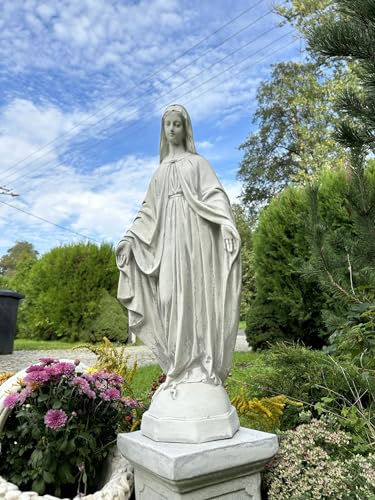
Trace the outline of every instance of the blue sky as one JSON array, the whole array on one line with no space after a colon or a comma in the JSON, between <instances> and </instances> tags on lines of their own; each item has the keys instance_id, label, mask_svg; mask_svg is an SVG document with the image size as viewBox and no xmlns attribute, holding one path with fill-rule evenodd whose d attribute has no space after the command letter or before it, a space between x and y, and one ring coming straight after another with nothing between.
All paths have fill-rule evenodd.
<instances>
[{"instance_id":1,"label":"blue sky","mask_svg":"<svg viewBox=\"0 0 375 500\"><path fill-rule=\"evenodd\" d=\"M256 103L256 90L260 82L268 78L272 63L298 58L300 45L290 26L279 27L280 20L272 11L273 1L211 0L2 0L0 7L0 156L0 184L20 195L16 198L0 194L0 256L17 241L28 240L41 254L55 246L86 239L116 243L131 223L143 198L149 180L158 163L161 110L174 101L185 105L191 115L197 150L211 162L233 202L241 190L236 174L242 154L237 148L249 134ZM66 230L25 214L29 212Z\"/></svg>"}]
</instances>

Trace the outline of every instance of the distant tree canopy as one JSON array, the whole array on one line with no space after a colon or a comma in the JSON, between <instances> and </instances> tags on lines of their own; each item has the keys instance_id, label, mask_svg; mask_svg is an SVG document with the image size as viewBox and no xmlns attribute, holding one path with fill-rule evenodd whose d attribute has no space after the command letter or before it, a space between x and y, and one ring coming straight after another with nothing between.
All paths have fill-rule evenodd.
<instances>
[{"instance_id":1,"label":"distant tree canopy","mask_svg":"<svg viewBox=\"0 0 375 500\"><path fill-rule=\"evenodd\" d=\"M26 241L20 241L8 250L6 254L0 258L0 275L10 277L16 273L17 268L21 267L36 261L38 256L38 252L34 248L32 244Z\"/></svg>"},{"instance_id":2,"label":"distant tree canopy","mask_svg":"<svg viewBox=\"0 0 375 500\"><path fill-rule=\"evenodd\" d=\"M245 206L254 212L269 202L275 194L280 193L289 183L302 184L309 180L323 167L339 168L348 157L343 147L338 146L330 135L339 117L333 108L332 96L342 85L342 81L335 74L327 78L318 64L309 62L305 63L288 62L276 64L273 68L270 80L261 83L257 94L258 106L253 119L258 128L240 147L244 152L244 157L240 165L238 176L243 183L242 200Z\"/></svg>"},{"instance_id":3,"label":"distant tree canopy","mask_svg":"<svg viewBox=\"0 0 375 500\"><path fill-rule=\"evenodd\" d=\"M27 270L16 271L9 282L16 290L26 294L20 309L19 322L19 336L43 339L57 339L91 341L100 341L104 335L111 340L125 341L127 337L127 318L125 310L116 299L118 276L113 247L108 244L98 245L78 243L54 248L35 261Z\"/></svg>"}]
</instances>

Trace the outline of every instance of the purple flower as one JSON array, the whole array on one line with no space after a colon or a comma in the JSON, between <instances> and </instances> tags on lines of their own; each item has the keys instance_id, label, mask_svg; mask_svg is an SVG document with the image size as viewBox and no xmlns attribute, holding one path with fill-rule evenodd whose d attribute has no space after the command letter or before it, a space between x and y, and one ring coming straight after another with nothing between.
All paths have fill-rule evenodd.
<instances>
[{"instance_id":1,"label":"purple flower","mask_svg":"<svg viewBox=\"0 0 375 500\"><path fill-rule=\"evenodd\" d=\"M88 381L85 378L78 376L73 379L71 383L74 385L78 386L79 391L82 395L82 393L86 395L91 399L95 399L96 398L96 394L95 393L91 388Z\"/></svg>"},{"instance_id":2,"label":"purple flower","mask_svg":"<svg viewBox=\"0 0 375 500\"><path fill-rule=\"evenodd\" d=\"M52 377L57 378L61 378L62 376L66 376L68 377L73 375L75 370L75 366L74 363L66 362L57 362L45 368L45 369L48 374Z\"/></svg>"},{"instance_id":3,"label":"purple flower","mask_svg":"<svg viewBox=\"0 0 375 500\"><path fill-rule=\"evenodd\" d=\"M10 394L9 394L5 397L3 402L4 406L8 408L12 408L19 402L20 398L20 397L19 393L12 393Z\"/></svg>"},{"instance_id":4,"label":"purple flower","mask_svg":"<svg viewBox=\"0 0 375 500\"><path fill-rule=\"evenodd\" d=\"M26 373L29 373L38 371L42 371L44 370L44 366L40 365L31 365L26 369Z\"/></svg>"},{"instance_id":5,"label":"purple flower","mask_svg":"<svg viewBox=\"0 0 375 500\"><path fill-rule=\"evenodd\" d=\"M103 400L108 401L112 399L113 400L120 400L121 398L121 394L119 390L115 388L110 388L105 391L106 392L100 393L100 396Z\"/></svg>"},{"instance_id":6,"label":"purple flower","mask_svg":"<svg viewBox=\"0 0 375 500\"><path fill-rule=\"evenodd\" d=\"M31 371L24 377L24 381L30 383L34 383L41 384L47 382L50 378L48 371L43 369L44 370L37 370Z\"/></svg>"},{"instance_id":7,"label":"purple flower","mask_svg":"<svg viewBox=\"0 0 375 500\"><path fill-rule=\"evenodd\" d=\"M44 366L53 364L57 362L59 362L55 359L50 357L43 357L39 359L40 361Z\"/></svg>"},{"instance_id":8,"label":"purple flower","mask_svg":"<svg viewBox=\"0 0 375 500\"><path fill-rule=\"evenodd\" d=\"M44 422L47 428L56 429L54 430L64 427L67 421L67 417L66 413L62 410L54 410L50 409L46 414L44 418Z\"/></svg>"},{"instance_id":9,"label":"purple flower","mask_svg":"<svg viewBox=\"0 0 375 500\"><path fill-rule=\"evenodd\" d=\"M113 385L120 386L122 385L124 380L123 377L117 374L113 373L110 377L109 380Z\"/></svg>"},{"instance_id":10,"label":"purple flower","mask_svg":"<svg viewBox=\"0 0 375 500\"><path fill-rule=\"evenodd\" d=\"M32 394L32 388L29 386L28 386L21 390L21 391L19 394L19 400L22 405L28 397Z\"/></svg>"},{"instance_id":11,"label":"purple flower","mask_svg":"<svg viewBox=\"0 0 375 500\"><path fill-rule=\"evenodd\" d=\"M120 399L126 406L130 406L131 408L135 408L139 406L140 406L138 402L138 401L135 400L128 397L124 397Z\"/></svg>"}]
</instances>

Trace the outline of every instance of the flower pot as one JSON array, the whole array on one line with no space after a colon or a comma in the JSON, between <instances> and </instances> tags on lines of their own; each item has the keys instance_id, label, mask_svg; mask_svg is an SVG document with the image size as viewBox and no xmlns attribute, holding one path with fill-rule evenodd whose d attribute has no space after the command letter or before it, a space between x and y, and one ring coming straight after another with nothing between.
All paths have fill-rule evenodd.
<instances>
[{"instance_id":1,"label":"flower pot","mask_svg":"<svg viewBox=\"0 0 375 500\"><path fill-rule=\"evenodd\" d=\"M98 490L91 494L86 495L84 498L88 500L126 500L130 499L133 489L133 471L132 467L126 459L121 456L115 445L104 464L102 476L98 482ZM9 482L0 475L0 498L7 500L35 500L39 499L52 500L58 500L58 497L50 495L41 495L32 491L20 491L17 485ZM11 410L4 406L3 402L5 397L10 393L18 390L20 386L19 381L26 373L26 368L15 374L0 385L0 431L1 431ZM82 498L81 496L75 496L74 500ZM64 359L59 361L73 361Z\"/></svg>"}]
</instances>

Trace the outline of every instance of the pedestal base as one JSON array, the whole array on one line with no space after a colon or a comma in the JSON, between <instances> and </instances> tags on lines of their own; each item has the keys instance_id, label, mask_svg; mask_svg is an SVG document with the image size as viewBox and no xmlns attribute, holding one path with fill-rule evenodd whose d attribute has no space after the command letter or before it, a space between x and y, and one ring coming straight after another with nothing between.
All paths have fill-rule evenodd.
<instances>
[{"instance_id":1,"label":"pedestal base","mask_svg":"<svg viewBox=\"0 0 375 500\"><path fill-rule=\"evenodd\" d=\"M164 443L157 443L138 432L127 434L119 434L118 439L118 447L121 453L134 466L135 491L137 500L204 500L213 499L260 500L260 473L264 466L277 451L278 447L277 439L275 435L249 429L241 428L232 438L198 444Z\"/></svg>"},{"instance_id":2,"label":"pedestal base","mask_svg":"<svg viewBox=\"0 0 375 500\"><path fill-rule=\"evenodd\" d=\"M228 396L223 386L200 382L178 384L175 386L161 387L152 400L149 410L145 412L142 418L141 430L144 435L156 441L178 443L199 443L230 438L236 433L240 425L236 410L230 403Z\"/></svg>"}]
</instances>

